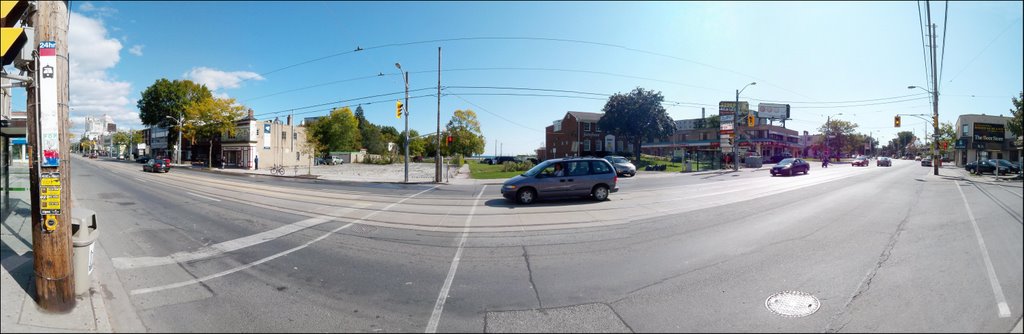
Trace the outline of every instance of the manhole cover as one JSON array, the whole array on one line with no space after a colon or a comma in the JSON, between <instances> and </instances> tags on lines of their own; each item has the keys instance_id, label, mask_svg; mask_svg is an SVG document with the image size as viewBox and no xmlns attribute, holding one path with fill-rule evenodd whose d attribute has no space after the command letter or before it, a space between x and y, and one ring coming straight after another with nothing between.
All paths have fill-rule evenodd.
<instances>
[{"instance_id":1,"label":"manhole cover","mask_svg":"<svg viewBox=\"0 0 1024 334\"><path fill-rule=\"evenodd\" d=\"M784 291L775 294L767 298L764 305L772 312L785 317L803 317L814 313L820 308L820 301L815 297L807 293L796 291Z\"/></svg>"}]
</instances>

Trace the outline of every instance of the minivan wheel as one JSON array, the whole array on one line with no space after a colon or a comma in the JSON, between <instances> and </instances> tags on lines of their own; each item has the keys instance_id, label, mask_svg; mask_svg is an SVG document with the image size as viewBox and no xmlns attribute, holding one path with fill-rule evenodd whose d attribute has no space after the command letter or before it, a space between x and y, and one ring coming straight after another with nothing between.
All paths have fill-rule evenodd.
<instances>
[{"instance_id":1,"label":"minivan wheel","mask_svg":"<svg viewBox=\"0 0 1024 334\"><path fill-rule=\"evenodd\" d=\"M530 188L520 190L517 194L517 201L522 204L529 204L533 203L536 199L536 192Z\"/></svg>"},{"instance_id":2,"label":"minivan wheel","mask_svg":"<svg viewBox=\"0 0 1024 334\"><path fill-rule=\"evenodd\" d=\"M597 201L603 201L607 200L609 192L608 187L601 185L594 187L592 191L592 197Z\"/></svg>"}]
</instances>

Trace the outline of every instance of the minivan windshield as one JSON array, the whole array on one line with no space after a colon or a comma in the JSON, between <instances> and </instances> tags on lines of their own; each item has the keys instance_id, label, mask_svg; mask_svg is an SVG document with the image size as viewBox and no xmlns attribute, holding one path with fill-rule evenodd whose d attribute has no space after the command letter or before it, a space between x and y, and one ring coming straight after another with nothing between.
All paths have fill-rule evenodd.
<instances>
[{"instance_id":1,"label":"minivan windshield","mask_svg":"<svg viewBox=\"0 0 1024 334\"><path fill-rule=\"evenodd\" d=\"M551 165L551 163L549 162L542 162L520 175L531 177L535 176L542 171L547 167Z\"/></svg>"}]
</instances>

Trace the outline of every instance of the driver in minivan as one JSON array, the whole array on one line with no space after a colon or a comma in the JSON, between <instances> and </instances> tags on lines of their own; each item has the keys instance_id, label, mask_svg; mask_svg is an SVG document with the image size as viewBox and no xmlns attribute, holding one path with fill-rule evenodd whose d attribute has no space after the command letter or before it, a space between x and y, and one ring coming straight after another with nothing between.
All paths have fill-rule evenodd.
<instances>
[{"instance_id":1,"label":"driver in minivan","mask_svg":"<svg viewBox=\"0 0 1024 334\"><path fill-rule=\"evenodd\" d=\"M564 170L561 163L555 163L554 165L554 169L555 169L552 175L555 177L560 177L564 176Z\"/></svg>"}]
</instances>

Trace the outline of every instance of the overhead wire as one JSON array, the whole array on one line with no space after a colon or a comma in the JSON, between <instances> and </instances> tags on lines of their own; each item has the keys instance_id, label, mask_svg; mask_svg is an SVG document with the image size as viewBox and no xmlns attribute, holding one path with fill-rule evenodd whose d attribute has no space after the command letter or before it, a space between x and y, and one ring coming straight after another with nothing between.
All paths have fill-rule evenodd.
<instances>
[{"instance_id":1,"label":"overhead wire","mask_svg":"<svg viewBox=\"0 0 1024 334\"><path fill-rule=\"evenodd\" d=\"M380 94L371 95L367 96L322 103L306 106L287 109L282 110L273 112L262 113L259 115L266 116L280 114L285 114L293 111L306 109L319 107L323 106L367 99L384 96L402 94L406 92L405 90L397 92ZM426 87L428 88L423 88L408 90L408 92L412 92L425 90L432 89L436 89L436 87Z\"/></svg>"},{"instance_id":2,"label":"overhead wire","mask_svg":"<svg viewBox=\"0 0 1024 334\"><path fill-rule=\"evenodd\" d=\"M925 41L925 37L924 26L923 18L921 10L921 1L917 1L917 7L919 15L919 26L921 30L922 48L925 70L926 84L929 80L930 76L930 72L928 64L927 50L927 45Z\"/></svg>"},{"instance_id":3,"label":"overhead wire","mask_svg":"<svg viewBox=\"0 0 1024 334\"><path fill-rule=\"evenodd\" d=\"M938 81L940 82L936 82L936 86L941 85L941 80L943 71L944 59L944 53L946 44L946 40L948 24L948 7L949 1L947 0L945 3L944 26L943 30L942 47L941 57L939 70Z\"/></svg>"},{"instance_id":4,"label":"overhead wire","mask_svg":"<svg viewBox=\"0 0 1024 334\"><path fill-rule=\"evenodd\" d=\"M517 122L513 121L498 114L490 111L483 107L466 99L461 96L457 94L448 93L444 95L453 96L469 104L474 106L480 110L499 118L505 121L510 123L532 131L539 132L543 133L543 130L538 130L535 128L526 126Z\"/></svg>"},{"instance_id":5,"label":"overhead wire","mask_svg":"<svg viewBox=\"0 0 1024 334\"><path fill-rule=\"evenodd\" d=\"M1019 17L1009 24L994 38L977 54L955 75L951 79L949 82L952 82L970 66L979 57L995 42L1013 26L1023 18Z\"/></svg>"}]
</instances>

